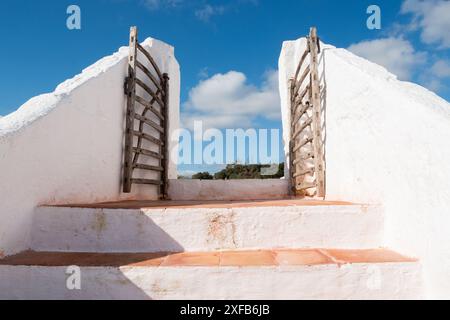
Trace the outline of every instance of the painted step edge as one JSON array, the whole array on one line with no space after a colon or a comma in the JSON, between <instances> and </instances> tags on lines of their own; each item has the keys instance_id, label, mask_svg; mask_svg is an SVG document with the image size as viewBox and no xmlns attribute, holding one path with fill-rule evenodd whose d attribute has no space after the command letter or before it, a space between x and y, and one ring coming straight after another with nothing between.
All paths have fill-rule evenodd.
<instances>
[{"instance_id":1,"label":"painted step edge","mask_svg":"<svg viewBox=\"0 0 450 320\"><path fill-rule=\"evenodd\" d=\"M307 249L299 249L238 250L200 252L184 252L172 253L168 252L150 253L99 253L77 252L53 252L25 251L15 255L0 259L0 265L23 266L56 266L75 265L88 267L113 266L119 267L126 266L136 266L171 267L175 266L240 267L285 266L333 264L340 265L362 263L399 263L418 262L416 258L408 257L386 248L358 250L326 249L315 248Z\"/></svg>"},{"instance_id":2,"label":"painted step edge","mask_svg":"<svg viewBox=\"0 0 450 320\"><path fill-rule=\"evenodd\" d=\"M124 252L158 252L203 251L235 249L297 248L302 247L328 247L352 249L382 247L384 219L382 208L378 206L356 205L341 205L339 206L305 206L209 208L129 209L99 209L44 207L37 208L35 213L32 234L32 250L41 251Z\"/></svg>"}]
</instances>

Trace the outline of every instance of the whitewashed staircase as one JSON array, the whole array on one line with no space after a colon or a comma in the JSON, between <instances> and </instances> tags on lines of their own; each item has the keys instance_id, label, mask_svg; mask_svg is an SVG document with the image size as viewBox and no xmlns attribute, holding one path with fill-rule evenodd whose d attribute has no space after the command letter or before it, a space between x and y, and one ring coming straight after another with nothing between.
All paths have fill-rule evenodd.
<instances>
[{"instance_id":1,"label":"whitewashed staircase","mask_svg":"<svg viewBox=\"0 0 450 320\"><path fill-rule=\"evenodd\" d=\"M249 299L382 299L421 298L421 272L419 262L382 248L383 213L380 207L345 203L289 200L261 200L232 202L134 202L72 207L42 207L37 209L33 226L31 251L0 260L0 298L5 299ZM67 267L73 265L81 267L81 290L67 290Z\"/></svg>"}]
</instances>

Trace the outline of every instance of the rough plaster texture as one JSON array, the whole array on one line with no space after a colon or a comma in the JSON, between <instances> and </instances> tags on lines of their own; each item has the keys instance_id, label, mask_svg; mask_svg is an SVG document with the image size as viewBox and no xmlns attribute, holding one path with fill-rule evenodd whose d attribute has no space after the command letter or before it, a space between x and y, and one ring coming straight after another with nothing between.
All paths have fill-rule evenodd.
<instances>
[{"instance_id":1,"label":"rough plaster texture","mask_svg":"<svg viewBox=\"0 0 450 320\"><path fill-rule=\"evenodd\" d=\"M268 199L285 198L288 194L288 181L283 179L249 180L184 180L174 180L170 181L169 195L172 200L253 200Z\"/></svg>"},{"instance_id":2,"label":"rough plaster texture","mask_svg":"<svg viewBox=\"0 0 450 320\"><path fill-rule=\"evenodd\" d=\"M15 112L0 119L0 176L2 180L0 184L0 255L14 253L30 247L30 235L33 209L40 204L44 204L110 201L125 199L156 198L156 188L148 187L135 187L133 194L123 195L120 191L123 156L122 152L125 122L126 98L123 91L124 80L127 75L128 48L124 47L112 55L104 58L86 69L82 73L58 86L53 93L42 95L31 99ZM180 82L179 65L175 58L173 47L153 39L148 39L142 44L150 51L163 72L168 72L170 76L170 109L169 129L172 133L179 125L179 90ZM172 159L169 170L170 176L176 178L176 161ZM170 145L172 149L177 142L172 140Z\"/></svg>"},{"instance_id":3,"label":"rough plaster texture","mask_svg":"<svg viewBox=\"0 0 450 320\"><path fill-rule=\"evenodd\" d=\"M81 290L67 290L66 285L67 277L67 267L54 267L0 266L0 299L199 299L221 299L225 300L242 299L362 299L417 299L422 298L421 290L420 267L419 263L385 263L381 264L351 264L340 266L334 265L259 267L141 267L81 267Z\"/></svg>"},{"instance_id":4,"label":"rough plaster texture","mask_svg":"<svg viewBox=\"0 0 450 320\"><path fill-rule=\"evenodd\" d=\"M207 251L233 249L305 248L376 248L381 246L383 235L383 217L381 208L374 206L350 205L340 206L298 206L272 207L149 209L134 210L118 209L92 209L43 207L37 209L33 225L33 250L40 251L111 252L158 252Z\"/></svg>"},{"instance_id":5,"label":"rough plaster texture","mask_svg":"<svg viewBox=\"0 0 450 320\"><path fill-rule=\"evenodd\" d=\"M450 298L450 182L450 104L433 93L415 84L401 81L383 68L345 50L322 44L321 64L319 70L322 82L326 89L325 110L326 137L325 145L327 172L327 199L369 203L382 203L386 211L386 244L404 253L420 257L424 265L425 281L428 296L435 298ZM290 132L287 82L293 75L300 57L305 48L306 39L284 42L279 62L284 138L287 143Z\"/></svg>"}]
</instances>

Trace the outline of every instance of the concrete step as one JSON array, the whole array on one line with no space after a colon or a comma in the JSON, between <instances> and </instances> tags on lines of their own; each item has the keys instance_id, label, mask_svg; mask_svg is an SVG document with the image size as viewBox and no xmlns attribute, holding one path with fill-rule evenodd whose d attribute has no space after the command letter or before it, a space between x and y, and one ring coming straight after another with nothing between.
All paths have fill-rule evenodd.
<instances>
[{"instance_id":1,"label":"concrete step","mask_svg":"<svg viewBox=\"0 0 450 320\"><path fill-rule=\"evenodd\" d=\"M354 249L382 247L383 219L381 207L336 202L291 200L262 200L260 201L225 201L199 202L191 201L157 202L135 202L109 203L87 206L53 207L41 207L37 209L33 223L32 238L33 250L40 251L110 252L156 252L205 251L231 249L254 249L328 247Z\"/></svg>"},{"instance_id":2,"label":"concrete step","mask_svg":"<svg viewBox=\"0 0 450 320\"><path fill-rule=\"evenodd\" d=\"M327 250L303 249L299 250L236 251L168 254L162 253L123 253L119 254L28 252L0 260L0 299L239 299L421 299L420 265L416 260L404 257L394 252L382 249L374 250Z\"/></svg>"}]
</instances>

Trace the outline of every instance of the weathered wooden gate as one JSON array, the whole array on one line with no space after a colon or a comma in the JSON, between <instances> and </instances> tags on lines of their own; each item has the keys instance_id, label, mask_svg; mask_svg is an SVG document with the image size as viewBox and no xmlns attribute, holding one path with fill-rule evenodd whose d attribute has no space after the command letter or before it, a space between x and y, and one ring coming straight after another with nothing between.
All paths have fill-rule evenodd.
<instances>
[{"instance_id":1,"label":"weathered wooden gate","mask_svg":"<svg viewBox=\"0 0 450 320\"><path fill-rule=\"evenodd\" d=\"M123 182L123 193L130 193L133 184L157 185L159 189L160 197L166 200L168 185L168 117L169 77L167 73L162 74L151 54L138 43L138 31L136 27L132 27L130 33L130 50L128 64L128 76L125 81L125 93L127 97L126 125L124 159ZM139 60L144 57L143 63Z\"/></svg>"},{"instance_id":2,"label":"weathered wooden gate","mask_svg":"<svg viewBox=\"0 0 450 320\"><path fill-rule=\"evenodd\" d=\"M290 179L292 194L300 196L310 196L325 197L325 163L323 141L322 108L321 89L318 71L319 64L320 42L318 37L316 28L311 28L309 37L307 39L307 47L300 59L294 78L290 80L291 127L290 147Z\"/></svg>"}]
</instances>

